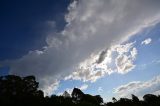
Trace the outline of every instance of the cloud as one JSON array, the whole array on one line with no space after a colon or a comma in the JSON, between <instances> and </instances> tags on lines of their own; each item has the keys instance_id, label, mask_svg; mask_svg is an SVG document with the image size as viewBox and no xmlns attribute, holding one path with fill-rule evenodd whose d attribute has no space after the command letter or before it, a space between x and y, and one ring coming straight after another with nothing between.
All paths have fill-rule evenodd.
<instances>
[{"instance_id":1,"label":"cloud","mask_svg":"<svg viewBox=\"0 0 160 106\"><path fill-rule=\"evenodd\" d=\"M124 85L122 85L116 88L114 92L115 93L123 93L128 91L129 90L137 89L138 88L140 84L143 84L139 81L134 81L130 82L128 84Z\"/></svg>"},{"instance_id":2,"label":"cloud","mask_svg":"<svg viewBox=\"0 0 160 106\"><path fill-rule=\"evenodd\" d=\"M111 51L107 49L114 45L121 44L132 36L141 31L145 28L153 26L159 22L160 14L160 1L158 0L124 0L80 0L78 1L74 1L68 8L68 12L65 17L67 24L64 29L58 33L57 32L53 32L48 34L46 39L47 45L41 50L35 50L25 55L20 58L13 60L8 60L0 62L3 66L10 66L10 74L15 74L24 76L27 75L35 75L40 83L40 88L45 90L46 94L52 94L53 92L51 89L55 83L59 85L55 81L63 79L67 75L71 73L76 70L80 70L79 73L75 73L79 79L89 80L93 82L105 75L114 72L110 68L103 63L109 62L111 60L109 56ZM103 68L102 72L99 68L97 71L91 70L87 71L85 70L89 70L85 67L79 68L82 64L84 64L90 60L89 58L95 58L91 54L101 53L100 57L97 61ZM132 58L127 56L119 56L117 59L117 65L119 68L119 72L131 70L133 66L130 60ZM122 60L127 62L127 64L119 64L118 59L122 59ZM106 53L102 53L106 49ZM131 54L134 55L134 53Z\"/></svg>"},{"instance_id":3,"label":"cloud","mask_svg":"<svg viewBox=\"0 0 160 106\"><path fill-rule=\"evenodd\" d=\"M129 43L125 45L118 45L116 48L116 50L119 54L116 59L115 62L115 63L117 67L118 73L124 74L130 71L135 68L135 67L134 63L133 63L136 58L137 54L137 50L134 46L133 48L134 41L133 43Z\"/></svg>"},{"instance_id":4,"label":"cloud","mask_svg":"<svg viewBox=\"0 0 160 106\"><path fill-rule=\"evenodd\" d=\"M98 87L98 92L100 93L104 92L103 91L102 87Z\"/></svg>"},{"instance_id":5,"label":"cloud","mask_svg":"<svg viewBox=\"0 0 160 106\"><path fill-rule=\"evenodd\" d=\"M141 42L142 45L147 45L151 43L152 39L150 38L148 38Z\"/></svg>"},{"instance_id":6,"label":"cloud","mask_svg":"<svg viewBox=\"0 0 160 106\"><path fill-rule=\"evenodd\" d=\"M85 84L83 85L78 89L85 90L89 87L87 86L89 85Z\"/></svg>"},{"instance_id":7,"label":"cloud","mask_svg":"<svg viewBox=\"0 0 160 106\"><path fill-rule=\"evenodd\" d=\"M101 52L97 61L95 62L99 64L100 62L101 64L102 60L103 62L106 56L106 50L105 50Z\"/></svg>"},{"instance_id":8,"label":"cloud","mask_svg":"<svg viewBox=\"0 0 160 106\"><path fill-rule=\"evenodd\" d=\"M103 70L107 68L107 65L103 65L102 67L99 63L98 66L97 65L96 61L98 56L93 54L89 57L89 58L84 61L81 62L77 67L73 73L66 77L65 76L65 80L73 79L74 80L83 80L84 82L88 81L95 82L95 81L103 76L108 72L110 71L106 70ZM99 66L101 67L97 67Z\"/></svg>"},{"instance_id":9,"label":"cloud","mask_svg":"<svg viewBox=\"0 0 160 106\"><path fill-rule=\"evenodd\" d=\"M48 83L48 80L45 84L44 82L45 86L41 89L44 89L44 93L45 97L47 95L52 95L49 93L56 91L58 89L59 85L60 82L56 80L55 80L50 83Z\"/></svg>"},{"instance_id":10,"label":"cloud","mask_svg":"<svg viewBox=\"0 0 160 106\"><path fill-rule=\"evenodd\" d=\"M160 95L160 90L158 90L152 93L152 94L156 95Z\"/></svg>"},{"instance_id":11,"label":"cloud","mask_svg":"<svg viewBox=\"0 0 160 106\"><path fill-rule=\"evenodd\" d=\"M119 56L118 56L116 60L116 64L118 69L118 72L124 74L122 73L126 73L131 70L136 66L134 65L133 65L132 61L129 59L130 58L125 55L121 55Z\"/></svg>"},{"instance_id":12,"label":"cloud","mask_svg":"<svg viewBox=\"0 0 160 106\"><path fill-rule=\"evenodd\" d=\"M122 85L114 89L114 93L118 94L120 97L124 97L128 96L132 94L136 94L138 96L142 96L147 93L152 93L156 94L156 91L158 95L158 90L160 90L160 76L156 76L158 77L155 77L150 80L142 82L143 81L134 81L127 83L129 84Z\"/></svg>"},{"instance_id":13,"label":"cloud","mask_svg":"<svg viewBox=\"0 0 160 106\"><path fill-rule=\"evenodd\" d=\"M67 88L66 91L70 94L72 94L73 88Z\"/></svg>"},{"instance_id":14,"label":"cloud","mask_svg":"<svg viewBox=\"0 0 160 106\"><path fill-rule=\"evenodd\" d=\"M137 53L137 49L135 47L131 50L133 51L130 51L132 59L133 60L135 60L136 57L138 52Z\"/></svg>"},{"instance_id":15,"label":"cloud","mask_svg":"<svg viewBox=\"0 0 160 106\"><path fill-rule=\"evenodd\" d=\"M72 74L66 77L65 76L65 80L73 79L74 80L81 80L85 82L87 81L94 82L98 79L104 77L105 75L109 75L116 72L122 74L128 73L130 71L135 68L134 61L136 58L137 53L137 49L134 46L135 41L130 43L118 45L115 45L113 46L109 49L96 54L92 54L89 58L82 62ZM111 64L115 64L114 66L110 66ZM113 54L114 56L114 57L112 56ZM97 61L98 59L98 63Z\"/></svg>"}]
</instances>

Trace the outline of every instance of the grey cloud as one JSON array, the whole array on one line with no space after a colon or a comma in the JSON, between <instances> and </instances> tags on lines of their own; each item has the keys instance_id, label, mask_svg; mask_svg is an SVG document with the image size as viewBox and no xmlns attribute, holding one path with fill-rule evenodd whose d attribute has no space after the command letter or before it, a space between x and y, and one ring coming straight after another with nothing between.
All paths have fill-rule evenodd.
<instances>
[{"instance_id":1,"label":"grey cloud","mask_svg":"<svg viewBox=\"0 0 160 106\"><path fill-rule=\"evenodd\" d=\"M99 64L100 63L105 59L107 51L105 50L101 52L97 61L95 62Z\"/></svg>"}]
</instances>

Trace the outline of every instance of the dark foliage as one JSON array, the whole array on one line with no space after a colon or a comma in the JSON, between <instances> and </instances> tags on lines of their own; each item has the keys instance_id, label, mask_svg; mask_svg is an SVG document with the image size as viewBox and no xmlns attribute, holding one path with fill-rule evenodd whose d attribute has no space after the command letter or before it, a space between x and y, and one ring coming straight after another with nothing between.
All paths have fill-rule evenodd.
<instances>
[{"instance_id":1,"label":"dark foliage","mask_svg":"<svg viewBox=\"0 0 160 106\"><path fill-rule=\"evenodd\" d=\"M43 92L44 91L38 90L38 86L39 84L36 80L34 76L21 77L13 75L7 75L9 76L4 76L0 77L0 106L12 106L10 105L19 106L32 106L32 105L36 106L40 105L53 106L101 106L99 105L104 106L160 106L160 96L149 94L144 95L143 99L145 99L143 101L138 99L139 98L134 95L132 95L132 99L122 98L121 97L118 101L116 98L112 97L113 102L103 103L103 99L98 95L93 96L88 94L84 94L80 89L76 88L74 88L72 93L69 97L67 92L63 93L66 95L60 96L53 95L49 97L44 97Z\"/></svg>"},{"instance_id":2,"label":"dark foliage","mask_svg":"<svg viewBox=\"0 0 160 106\"><path fill-rule=\"evenodd\" d=\"M139 100L138 97L132 94L132 99L125 98L121 98L118 100L114 99L116 98L112 99L113 101L114 102L109 102L106 104L104 105L109 106L160 106L160 96L158 96L151 94L147 94L143 96L143 99L145 100Z\"/></svg>"},{"instance_id":3,"label":"dark foliage","mask_svg":"<svg viewBox=\"0 0 160 106\"><path fill-rule=\"evenodd\" d=\"M25 104L25 105L29 104L33 104L37 102L38 103L39 101L39 104L44 97L43 92L44 91L38 90L38 82L35 81L35 77L33 76L29 76L21 78L21 77L13 75L9 75L7 76L0 77L0 105L2 105L0 106L13 104L18 105Z\"/></svg>"}]
</instances>

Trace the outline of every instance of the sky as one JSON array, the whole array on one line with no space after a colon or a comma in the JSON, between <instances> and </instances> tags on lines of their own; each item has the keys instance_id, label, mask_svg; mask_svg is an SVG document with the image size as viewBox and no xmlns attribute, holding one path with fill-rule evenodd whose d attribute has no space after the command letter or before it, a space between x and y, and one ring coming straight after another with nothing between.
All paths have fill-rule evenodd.
<instances>
[{"instance_id":1,"label":"sky","mask_svg":"<svg viewBox=\"0 0 160 106\"><path fill-rule=\"evenodd\" d=\"M73 88L76 87L80 88L84 93L88 93L94 95L101 95L105 101L110 101L114 97L118 98L123 97L129 97L134 94L141 98L142 98L145 93L160 94L160 46L160 0L88 0L26 0L1 0L0 5L0 76L4 75L13 74L22 76L35 75L41 89L43 90L45 95L50 95L54 94L61 95L65 91L71 93Z\"/></svg>"}]
</instances>

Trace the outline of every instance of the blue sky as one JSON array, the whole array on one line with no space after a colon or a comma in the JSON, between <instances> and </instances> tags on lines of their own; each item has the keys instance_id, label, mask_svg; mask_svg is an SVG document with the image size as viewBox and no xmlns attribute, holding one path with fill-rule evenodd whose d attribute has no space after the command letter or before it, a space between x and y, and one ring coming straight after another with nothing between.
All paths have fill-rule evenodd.
<instances>
[{"instance_id":1,"label":"blue sky","mask_svg":"<svg viewBox=\"0 0 160 106\"><path fill-rule=\"evenodd\" d=\"M39 0L29 0L25 1L19 0L11 1L13 0L9 0L7 1L4 0L0 1L0 14L1 12L0 21L0 35L1 33L0 40L0 47L1 49L0 60L10 59L14 59L23 56L23 55L28 53L28 51L37 49L41 49L41 47L46 45L45 39L46 37L47 36L43 33L48 33L50 29L51 30L58 30L56 31L62 30L65 25L64 15L67 11L67 7L69 3L69 0L57 0L59 1L53 0L45 0L47 1ZM51 28L47 25L47 21L54 21L59 24L55 27ZM10 51L11 52L13 53L11 55Z\"/></svg>"},{"instance_id":2,"label":"blue sky","mask_svg":"<svg viewBox=\"0 0 160 106\"><path fill-rule=\"evenodd\" d=\"M131 2L131 0L126 1L122 0L110 2L106 0L84 0L80 1L58 0L34 0L36 1L30 0L25 1L19 0L12 1L10 0L6 1L2 0L0 3L0 49L1 50L0 57L0 75L14 74L22 76L31 75L35 75L40 84L40 89L44 90L45 95L57 94L60 95L66 90L70 93L74 87L80 88L83 92L95 95L100 94L108 102L113 96L117 98L122 97L128 97L133 93L140 97L147 93L160 94L160 48L159 49L160 41L160 9L158 0L143 0L141 1L135 0Z\"/></svg>"}]
</instances>

